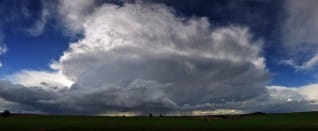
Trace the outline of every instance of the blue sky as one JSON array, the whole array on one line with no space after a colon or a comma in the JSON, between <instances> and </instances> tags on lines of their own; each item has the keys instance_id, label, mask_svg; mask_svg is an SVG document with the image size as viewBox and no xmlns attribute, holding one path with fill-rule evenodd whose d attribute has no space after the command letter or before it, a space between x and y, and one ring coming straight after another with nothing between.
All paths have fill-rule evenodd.
<instances>
[{"instance_id":1,"label":"blue sky","mask_svg":"<svg viewBox=\"0 0 318 131\"><path fill-rule=\"evenodd\" d=\"M67 49L70 39L62 35L61 36L61 32L50 32L48 31L42 35L35 37L23 34L10 33L6 33L6 40L3 41L6 43L11 43L6 45L9 50L2 58L4 67L1 69L6 72L1 75L6 75L6 73L13 73L20 70L25 68L30 69L45 70L49 69L48 65L52 60L56 60L63 52L63 51Z\"/></svg>"},{"instance_id":2,"label":"blue sky","mask_svg":"<svg viewBox=\"0 0 318 131\"><path fill-rule=\"evenodd\" d=\"M145 110L151 110L168 113L179 112L189 113L196 110L234 109L247 112L254 111L282 112L315 110L318 104L310 102L318 100L315 93L317 80L318 49L316 36L318 32L318 10L313 6L318 2L311 0L301 3L294 0L221 0L217 1L203 0L145 0L141 1L127 0L93 0L89 1L81 0L74 2L67 0L48 1L40 0L0 0L0 65L0 87L0 103L10 103L0 105L0 109L5 108L12 108L18 111L25 112L31 111L50 113L82 113L96 114L111 111L130 111L143 114ZM241 103L255 101L260 107L246 106ZM26 96L20 99L12 99L18 95L20 91ZM71 102L73 108L66 108L60 105ZM106 98L116 96L114 102L107 101ZM87 104L95 105L88 109L81 109ZM61 96L65 100L52 100ZM46 104L27 101L42 101ZM232 101L242 106L233 106ZM92 99L86 101L86 94ZM149 91L153 95L142 94ZM122 102L127 99L134 102ZM31 97L32 93L39 97ZM148 105L142 109L140 105ZM51 101L57 104L45 103ZM141 94L145 98L138 98ZM99 100L99 96L106 99ZM261 101L263 97L268 101ZM26 87L35 87L30 89ZM69 90L64 92L60 90Z\"/></svg>"}]
</instances>

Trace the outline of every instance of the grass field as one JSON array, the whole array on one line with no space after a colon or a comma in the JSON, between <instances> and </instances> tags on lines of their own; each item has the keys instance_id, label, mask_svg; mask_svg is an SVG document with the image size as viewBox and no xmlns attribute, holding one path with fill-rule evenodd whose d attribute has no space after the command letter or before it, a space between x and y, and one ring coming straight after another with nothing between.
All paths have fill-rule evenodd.
<instances>
[{"instance_id":1,"label":"grass field","mask_svg":"<svg viewBox=\"0 0 318 131\"><path fill-rule=\"evenodd\" d=\"M314 130L318 131L318 112L308 112L306 113L273 114L262 115L242 116L232 116L222 119L214 116L206 117L150 117L128 117L124 118L120 117L104 117L82 116L16 116L8 117L6 118L0 117L0 131L6 130L10 131L15 130L69 130L75 131L76 130L125 130L142 130L140 131L149 130L196 130L194 131L203 130Z\"/></svg>"}]
</instances>

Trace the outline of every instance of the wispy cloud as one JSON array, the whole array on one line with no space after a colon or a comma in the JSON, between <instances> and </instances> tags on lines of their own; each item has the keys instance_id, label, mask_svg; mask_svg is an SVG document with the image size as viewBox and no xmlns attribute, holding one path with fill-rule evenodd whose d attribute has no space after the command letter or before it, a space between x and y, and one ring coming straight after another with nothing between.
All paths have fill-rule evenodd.
<instances>
[{"instance_id":1,"label":"wispy cloud","mask_svg":"<svg viewBox=\"0 0 318 131\"><path fill-rule=\"evenodd\" d=\"M41 15L39 19L35 21L32 27L26 29L27 32L32 36L38 36L42 35L45 30L48 18L50 15L50 11L47 6L46 8L47 5L42 5L45 6L41 8L43 8L41 12Z\"/></svg>"},{"instance_id":2,"label":"wispy cloud","mask_svg":"<svg viewBox=\"0 0 318 131\"><path fill-rule=\"evenodd\" d=\"M281 60L280 63L283 64L288 65L294 68L298 71L310 70L315 68L317 66L318 62L318 54L317 54L313 56L308 60L307 60L301 64L297 64L293 59Z\"/></svg>"},{"instance_id":3,"label":"wispy cloud","mask_svg":"<svg viewBox=\"0 0 318 131\"><path fill-rule=\"evenodd\" d=\"M4 36L0 30L0 56L4 54L8 51L6 44L4 42ZM3 66L1 62L0 63L0 67L2 67Z\"/></svg>"},{"instance_id":4,"label":"wispy cloud","mask_svg":"<svg viewBox=\"0 0 318 131\"><path fill-rule=\"evenodd\" d=\"M318 41L317 37L318 33L318 13L317 15L318 9L314 6L318 4L318 1L314 0L307 0L303 2L295 0L285 0L285 6L286 18L283 23L281 33L282 38L281 39L283 44L284 50L281 51L287 54L288 60L283 60L283 64L284 63L293 67L298 70L307 70L315 68L315 67L318 62L318 51L317 53L318 45ZM299 59L306 61L299 61Z\"/></svg>"}]
</instances>

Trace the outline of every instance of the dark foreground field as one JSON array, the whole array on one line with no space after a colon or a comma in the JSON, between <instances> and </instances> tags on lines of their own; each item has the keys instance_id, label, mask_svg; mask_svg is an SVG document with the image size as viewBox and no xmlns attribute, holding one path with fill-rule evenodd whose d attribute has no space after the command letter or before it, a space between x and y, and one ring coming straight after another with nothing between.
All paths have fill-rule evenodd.
<instances>
[{"instance_id":1,"label":"dark foreground field","mask_svg":"<svg viewBox=\"0 0 318 131\"><path fill-rule=\"evenodd\" d=\"M214 116L206 117L134 117L128 117L124 118L120 117L102 117L80 116L36 116L16 115L6 118L0 117L0 131L6 130L10 131L15 130L68 130L72 131L79 130L128 130L177 130L181 130L185 131L189 130L193 130L197 131L202 130L271 130L318 130L318 112L310 112L306 113L275 114L260 115L240 116L226 116L218 117Z\"/></svg>"}]
</instances>

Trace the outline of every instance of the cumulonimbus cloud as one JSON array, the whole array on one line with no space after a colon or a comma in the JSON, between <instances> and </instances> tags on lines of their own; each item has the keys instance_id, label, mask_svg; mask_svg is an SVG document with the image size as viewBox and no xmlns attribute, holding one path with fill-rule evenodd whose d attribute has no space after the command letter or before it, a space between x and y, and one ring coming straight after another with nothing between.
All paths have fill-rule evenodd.
<instances>
[{"instance_id":1,"label":"cumulonimbus cloud","mask_svg":"<svg viewBox=\"0 0 318 131\"><path fill-rule=\"evenodd\" d=\"M197 104L213 102L229 101L238 101L247 99L258 96L265 92L264 87L268 79L268 75L264 65L264 58L260 56L260 42L251 40L252 37L247 28L241 27L222 27L211 30L209 23L205 18L197 18L185 19L176 17L171 9L162 5L132 4L127 4L122 7L114 5L106 5L99 8L92 15L88 16L84 24L85 38L77 42L70 45L70 49L64 53L61 57L56 67L73 80L79 88L107 88L109 84L118 85L123 88L138 79L155 82L163 85L166 84L172 85L167 89L162 88L158 89L166 93L165 97L180 106L184 104ZM136 91L134 95L139 95Z\"/></svg>"},{"instance_id":2,"label":"cumulonimbus cloud","mask_svg":"<svg viewBox=\"0 0 318 131\"><path fill-rule=\"evenodd\" d=\"M70 44L69 49L57 60L50 65L56 72L51 73L45 72L29 71L23 74L17 73L15 78L26 78L26 75L38 75L27 79L14 79L17 85L4 81L0 81L0 97L7 101L17 103L22 107L35 108L40 112L57 113L85 113L98 114L109 111L129 111L141 113L154 112L166 113L179 111L184 112L199 110L232 109L251 111L260 110L264 111L269 110L268 105L279 105L287 101L277 101L277 97L272 96L273 89L265 88L271 76L266 68L265 59L262 55L262 40L256 40L246 27L231 26L227 27L216 27L212 28L206 18L187 18L177 17L172 9L164 5L145 3L127 3L122 6L107 4L97 7L88 14L76 14L82 19L72 19L68 13L61 16L66 19L80 20L78 28L83 31L83 39ZM45 84L36 80L42 74L48 76ZM70 88L46 89L52 87L60 87L64 85ZM62 80L56 79L56 75L60 75ZM62 84L70 81L73 85Z\"/></svg>"}]
</instances>

